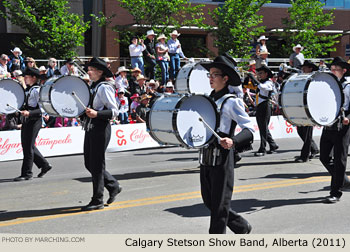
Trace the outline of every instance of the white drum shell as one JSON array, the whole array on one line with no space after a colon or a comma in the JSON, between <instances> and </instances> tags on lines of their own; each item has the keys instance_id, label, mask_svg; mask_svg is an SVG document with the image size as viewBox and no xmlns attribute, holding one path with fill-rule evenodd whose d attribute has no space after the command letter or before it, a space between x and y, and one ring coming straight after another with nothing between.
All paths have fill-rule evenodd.
<instances>
[{"instance_id":1,"label":"white drum shell","mask_svg":"<svg viewBox=\"0 0 350 252\"><path fill-rule=\"evenodd\" d=\"M332 74L319 72L315 72L311 74L295 74L290 77L283 86L281 92L281 104L283 113L287 120L294 125L301 126L311 126L315 125L324 126L332 125L340 113L340 109L343 104L343 96L342 89L339 83Z\"/></svg>"},{"instance_id":2,"label":"white drum shell","mask_svg":"<svg viewBox=\"0 0 350 252\"><path fill-rule=\"evenodd\" d=\"M200 95L188 96L165 95L159 97L153 104L148 115L147 125L150 131L150 135L158 142L163 144L180 145L189 148L200 148L212 141L214 137L211 131L206 128L198 119L200 115L214 130L218 127L218 116L215 103L205 96Z\"/></svg>"},{"instance_id":3,"label":"white drum shell","mask_svg":"<svg viewBox=\"0 0 350 252\"><path fill-rule=\"evenodd\" d=\"M77 117L85 112L85 108L73 97L72 92L76 94L85 106L88 106L90 102L91 96L90 90L88 85L85 81L80 78L76 76L62 76L58 78L51 78L45 82L40 91L40 98L39 102L44 110L50 115L60 117Z\"/></svg>"},{"instance_id":4,"label":"white drum shell","mask_svg":"<svg viewBox=\"0 0 350 252\"><path fill-rule=\"evenodd\" d=\"M4 79L0 80L0 113L3 114L10 114L15 113L17 108L18 110L23 106L25 99L25 92L23 87L17 80L9 79ZM9 107L11 106L14 107L14 108ZM10 106L7 106L8 103Z\"/></svg>"},{"instance_id":5,"label":"white drum shell","mask_svg":"<svg viewBox=\"0 0 350 252\"><path fill-rule=\"evenodd\" d=\"M176 78L175 86L175 90L177 93L186 94L190 93L191 94L204 94L209 95L212 90L209 79L207 76L208 71L200 65L200 62L196 63L191 62L186 64L180 69Z\"/></svg>"}]
</instances>

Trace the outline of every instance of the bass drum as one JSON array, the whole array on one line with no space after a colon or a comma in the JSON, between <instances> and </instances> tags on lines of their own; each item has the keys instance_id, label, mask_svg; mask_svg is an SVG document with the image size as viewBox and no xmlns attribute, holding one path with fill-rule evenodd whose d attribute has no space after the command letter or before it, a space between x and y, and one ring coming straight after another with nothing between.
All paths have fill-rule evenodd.
<instances>
[{"instance_id":1,"label":"bass drum","mask_svg":"<svg viewBox=\"0 0 350 252\"><path fill-rule=\"evenodd\" d=\"M23 105L25 101L25 91L23 87L17 80L9 79L3 79L1 80L0 81L0 98L1 96L0 105L0 113L3 114L11 114L16 112L16 108L18 111Z\"/></svg>"},{"instance_id":2,"label":"bass drum","mask_svg":"<svg viewBox=\"0 0 350 252\"><path fill-rule=\"evenodd\" d=\"M187 95L183 96L177 95L162 95L155 100L150 110L147 114L147 127L149 130L151 137L156 141L161 144L179 145L188 148L201 148L216 138L211 131L207 129L203 123L199 121L199 117L202 117L214 130L218 127L219 121L219 115L216 110L216 104L209 97L202 95Z\"/></svg>"},{"instance_id":3,"label":"bass drum","mask_svg":"<svg viewBox=\"0 0 350 252\"><path fill-rule=\"evenodd\" d=\"M333 124L339 115L344 101L344 97L341 85L333 74L322 72L314 72L309 74L294 74L282 85L280 99L280 103L284 117L292 124L298 126L311 126L315 125L324 126L329 126Z\"/></svg>"},{"instance_id":4,"label":"bass drum","mask_svg":"<svg viewBox=\"0 0 350 252\"><path fill-rule=\"evenodd\" d=\"M62 76L57 78L51 78L47 80L40 90L40 97L39 102L44 110L50 115L58 117L77 117L81 115L85 112L85 109L80 103L72 94L74 91L76 95L82 102L86 107L89 105L91 97L90 89L87 83L82 79L76 76Z\"/></svg>"},{"instance_id":5,"label":"bass drum","mask_svg":"<svg viewBox=\"0 0 350 252\"><path fill-rule=\"evenodd\" d=\"M175 92L182 94L205 94L209 95L212 90L209 79L207 76L208 71L203 67L201 66L199 61L199 63L187 63L180 69L176 78L175 85Z\"/></svg>"}]
</instances>

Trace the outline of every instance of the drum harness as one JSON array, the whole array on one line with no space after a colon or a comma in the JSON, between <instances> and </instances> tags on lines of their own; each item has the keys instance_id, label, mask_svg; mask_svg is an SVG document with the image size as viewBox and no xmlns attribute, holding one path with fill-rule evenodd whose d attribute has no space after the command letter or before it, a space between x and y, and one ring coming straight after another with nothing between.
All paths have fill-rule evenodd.
<instances>
[{"instance_id":1,"label":"drum harness","mask_svg":"<svg viewBox=\"0 0 350 252\"><path fill-rule=\"evenodd\" d=\"M81 120L82 128L85 131L90 131L94 126L92 122L92 118L89 117L85 115L83 115L83 119ZM94 99L96 96L98 88L103 84L110 85L108 82L104 81L102 81L96 85L96 87L90 89L91 95L92 93L91 104L87 107L92 107Z\"/></svg>"},{"instance_id":2,"label":"drum harness","mask_svg":"<svg viewBox=\"0 0 350 252\"><path fill-rule=\"evenodd\" d=\"M36 83L27 90L25 90L25 101L23 107L26 110L31 110L40 109L39 104L38 102L36 107L32 107L28 105L30 95L32 91L32 90L36 89L40 89L40 85L37 83ZM41 113L40 116L34 116L31 118L27 117L23 117L21 114L21 120L22 122L26 122L31 119L37 119L41 117Z\"/></svg>"},{"instance_id":3,"label":"drum harness","mask_svg":"<svg viewBox=\"0 0 350 252\"><path fill-rule=\"evenodd\" d=\"M201 165L208 166L212 166L221 165L223 161L223 160L220 159L221 154L221 150L220 146L216 143L212 144L209 144L209 145L205 147L200 149L199 154L199 161ZM221 110L226 101L230 98L237 98L237 96L233 94L226 94L220 98L215 102L217 106L217 110L221 115ZM235 121L231 121L231 131L229 135L223 134L224 133L219 134L220 136L225 137L229 137L233 132L235 128L236 122ZM232 123L235 123L235 125L232 125Z\"/></svg>"}]
</instances>

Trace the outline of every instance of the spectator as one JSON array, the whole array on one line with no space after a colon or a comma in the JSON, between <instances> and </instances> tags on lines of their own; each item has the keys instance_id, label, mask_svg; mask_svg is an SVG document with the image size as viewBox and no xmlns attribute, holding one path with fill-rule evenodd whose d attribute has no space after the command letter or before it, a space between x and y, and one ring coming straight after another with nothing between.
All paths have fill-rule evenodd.
<instances>
[{"instance_id":1,"label":"spectator","mask_svg":"<svg viewBox=\"0 0 350 252\"><path fill-rule=\"evenodd\" d=\"M17 67L11 66L14 64L18 66L18 68L13 70L19 70L24 71L25 67L26 67L25 65L24 58L22 56L22 52L19 47L15 47L12 51L11 49L12 55L9 56L8 69L8 70L12 71L10 70Z\"/></svg>"},{"instance_id":2,"label":"spectator","mask_svg":"<svg viewBox=\"0 0 350 252\"><path fill-rule=\"evenodd\" d=\"M159 41L156 45L157 58L157 62L160 66L161 70L162 81L161 85L163 85L164 86L167 82L169 78L168 68L169 66L169 61L170 59L168 53L168 47L165 41L166 38L164 34L162 34L156 39Z\"/></svg>"},{"instance_id":3,"label":"spectator","mask_svg":"<svg viewBox=\"0 0 350 252\"><path fill-rule=\"evenodd\" d=\"M137 76L141 74L142 73L141 69L139 69L138 67L131 69L131 75L129 83L129 89L131 93L132 94L136 93L134 92L135 88L139 85L137 81Z\"/></svg>"},{"instance_id":4,"label":"spectator","mask_svg":"<svg viewBox=\"0 0 350 252\"><path fill-rule=\"evenodd\" d=\"M40 80L41 78L40 83L42 85L46 82L47 78L47 71L45 67L46 66L42 66L39 68L40 76Z\"/></svg>"},{"instance_id":5,"label":"spectator","mask_svg":"<svg viewBox=\"0 0 350 252\"><path fill-rule=\"evenodd\" d=\"M27 67L35 68L38 69L38 68L34 59L35 58L29 57L27 57L25 61L27 65Z\"/></svg>"},{"instance_id":6,"label":"spectator","mask_svg":"<svg viewBox=\"0 0 350 252\"><path fill-rule=\"evenodd\" d=\"M324 61L325 60L320 60L319 65L320 66L318 66L320 71L325 71L329 70L327 66Z\"/></svg>"},{"instance_id":7,"label":"spectator","mask_svg":"<svg viewBox=\"0 0 350 252\"><path fill-rule=\"evenodd\" d=\"M168 40L167 45L170 51L168 51L170 58L170 68L169 72L170 78L173 82L174 81L180 68L180 57L186 59L181 47L181 44L177 38L181 35L176 31L178 30L174 30L170 35L172 37Z\"/></svg>"},{"instance_id":8,"label":"spectator","mask_svg":"<svg viewBox=\"0 0 350 252\"><path fill-rule=\"evenodd\" d=\"M147 37L144 43L146 47L146 48L143 52L144 57L146 62L146 65L145 76L149 78L150 79L154 79L155 77L156 68L157 62L156 64L156 59L155 54L156 56L155 45L155 41L154 39L156 35L153 30L149 30L148 32L147 30Z\"/></svg>"},{"instance_id":9,"label":"spectator","mask_svg":"<svg viewBox=\"0 0 350 252\"><path fill-rule=\"evenodd\" d=\"M152 98L152 99L156 97L158 93L157 91L159 84L160 83L158 83L152 79L150 81L146 83L147 87L147 94L153 97Z\"/></svg>"},{"instance_id":10,"label":"spectator","mask_svg":"<svg viewBox=\"0 0 350 252\"><path fill-rule=\"evenodd\" d=\"M12 113L14 114L10 114L6 115L6 119L5 124L3 130L17 130L21 129L22 125L20 121L20 114L18 113Z\"/></svg>"},{"instance_id":11,"label":"spectator","mask_svg":"<svg viewBox=\"0 0 350 252\"><path fill-rule=\"evenodd\" d=\"M139 123L145 123L146 121L147 110L151 96L147 95L148 94L143 94L141 97L140 104L141 105L136 108L136 121Z\"/></svg>"},{"instance_id":12,"label":"spectator","mask_svg":"<svg viewBox=\"0 0 350 252\"><path fill-rule=\"evenodd\" d=\"M119 67L117 72L116 73L117 76L115 80L115 86L117 90L120 88L128 89L129 88L129 84L127 78L127 72L129 72L129 68L128 70L125 66L120 66L122 67Z\"/></svg>"},{"instance_id":13,"label":"spectator","mask_svg":"<svg viewBox=\"0 0 350 252\"><path fill-rule=\"evenodd\" d=\"M264 36L260 36L257 40L258 43L256 47L256 58L259 58L260 56L260 51L268 51L266 44L266 41L269 39L263 35Z\"/></svg>"},{"instance_id":14,"label":"spectator","mask_svg":"<svg viewBox=\"0 0 350 252\"><path fill-rule=\"evenodd\" d=\"M165 92L163 93L168 94L173 94L174 92L174 86L171 81L168 81L165 87Z\"/></svg>"},{"instance_id":15,"label":"spectator","mask_svg":"<svg viewBox=\"0 0 350 252\"><path fill-rule=\"evenodd\" d=\"M5 78L10 78L11 76L12 75L8 72L7 68L7 64L9 60L8 56L6 54L2 54L0 57L0 79Z\"/></svg>"},{"instance_id":16,"label":"spectator","mask_svg":"<svg viewBox=\"0 0 350 252\"><path fill-rule=\"evenodd\" d=\"M267 61L268 56L270 53L266 50L260 50L260 54L259 57L256 61L256 68L261 68L263 66L267 66L268 64L268 59Z\"/></svg>"},{"instance_id":17,"label":"spectator","mask_svg":"<svg viewBox=\"0 0 350 252\"><path fill-rule=\"evenodd\" d=\"M4 129L6 122L6 115L4 115L0 114L0 131Z\"/></svg>"},{"instance_id":18,"label":"spectator","mask_svg":"<svg viewBox=\"0 0 350 252\"><path fill-rule=\"evenodd\" d=\"M46 74L47 78L50 78L54 76L55 75L55 71L58 70L57 65L57 60L54 58L49 58L48 63L47 73Z\"/></svg>"},{"instance_id":19,"label":"spectator","mask_svg":"<svg viewBox=\"0 0 350 252\"><path fill-rule=\"evenodd\" d=\"M142 39L139 40L137 37L133 37L130 45L129 46L129 51L131 59L131 63L132 67L133 68L137 67L141 69L143 75L144 73L144 64L142 54L146 47L144 44Z\"/></svg>"},{"instance_id":20,"label":"spectator","mask_svg":"<svg viewBox=\"0 0 350 252\"><path fill-rule=\"evenodd\" d=\"M300 69L301 65L303 65L304 61L304 56L301 52L304 48L299 44L293 47L294 54L293 52L290 56L289 62L292 67Z\"/></svg>"},{"instance_id":21,"label":"spectator","mask_svg":"<svg viewBox=\"0 0 350 252\"><path fill-rule=\"evenodd\" d=\"M137 108L140 104L140 98L139 93L138 95L137 93L132 96L131 97L132 102L130 106L130 112L132 120L136 121L136 110Z\"/></svg>"},{"instance_id":22,"label":"spectator","mask_svg":"<svg viewBox=\"0 0 350 252\"><path fill-rule=\"evenodd\" d=\"M127 124L129 123L128 116L129 106L128 99L124 96L125 92L125 89L121 87L121 88L118 89L118 96L116 97L116 101L119 107L119 109L118 120L119 120L121 124Z\"/></svg>"},{"instance_id":23,"label":"spectator","mask_svg":"<svg viewBox=\"0 0 350 252\"><path fill-rule=\"evenodd\" d=\"M146 78L141 74L139 75L138 75L137 79L138 85L133 88L135 89L131 90L132 95L133 94L138 93L140 95L141 95L147 92L146 88L146 84L145 86L146 80Z\"/></svg>"},{"instance_id":24,"label":"spectator","mask_svg":"<svg viewBox=\"0 0 350 252\"><path fill-rule=\"evenodd\" d=\"M78 76L79 74L77 69L74 65L74 62L72 58L68 58L65 62L65 65L62 66L60 70L61 75L73 75Z\"/></svg>"}]
</instances>

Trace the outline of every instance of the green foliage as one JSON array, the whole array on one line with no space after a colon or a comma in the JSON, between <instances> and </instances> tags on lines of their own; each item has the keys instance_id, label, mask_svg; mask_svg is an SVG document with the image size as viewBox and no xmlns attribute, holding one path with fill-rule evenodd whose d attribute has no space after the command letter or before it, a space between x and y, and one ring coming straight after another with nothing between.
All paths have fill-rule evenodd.
<instances>
[{"instance_id":1,"label":"green foliage","mask_svg":"<svg viewBox=\"0 0 350 252\"><path fill-rule=\"evenodd\" d=\"M121 0L119 1L120 6L128 11L133 17L133 23L122 26L122 25L113 26L113 30L123 35L118 40L118 42L129 44L132 36L143 35L145 39L146 30L153 29L158 34L163 33L167 35L169 33L173 30L181 27L182 26L192 26L203 27L204 14L202 9L204 5L191 5L190 0L168 0L166 1L162 0ZM131 28L134 24L135 26Z\"/></svg>"},{"instance_id":2,"label":"green foliage","mask_svg":"<svg viewBox=\"0 0 350 252\"><path fill-rule=\"evenodd\" d=\"M6 12L0 12L1 16L11 21L11 23L20 27L28 33L24 41L25 46L24 51L30 51L32 56L46 58L50 57L63 58L75 56L77 47L84 45L84 33L89 27L89 23L84 23L82 16L75 14L69 13L68 1L62 0L4 0L3 4L6 9Z\"/></svg>"},{"instance_id":3,"label":"green foliage","mask_svg":"<svg viewBox=\"0 0 350 252\"><path fill-rule=\"evenodd\" d=\"M227 0L224 5L220 6L212 11L210 14L215 23L217 28L212 27L208 29L216 39L215 42L215 46L219 48L219 54L230 50L230 54L234 57L243 58L251 57L248 55L252 48L251 43L253 38L262 34L265 30L265 26L258 26L262 21L262 16L258 15L257 13L263 5L271 1L265 0Z\"/></svg>"},{"instance_id":4,"label":"green foliage","mask_svg":"<svg viewBox=\"0 0 350 252\"><path fill-rule=\"evenodd\" d=\"M317 31L324 29L328 26L332 25L334 17L333 12L334 9L326 12L323 9L324 4L317 0L295 0L291 2L292 6L288 9L289 17L282 19L283 27L284 31L279 34L287 42L282 47L284 55L290 55L293 46L300 44L306 48L302 51L306 58L312 58L325 56L331 51L335 51L334 45L337 43L337 39L340 35L338 34L334 35L318 34Z\"/></svg>"}]
</instances>

